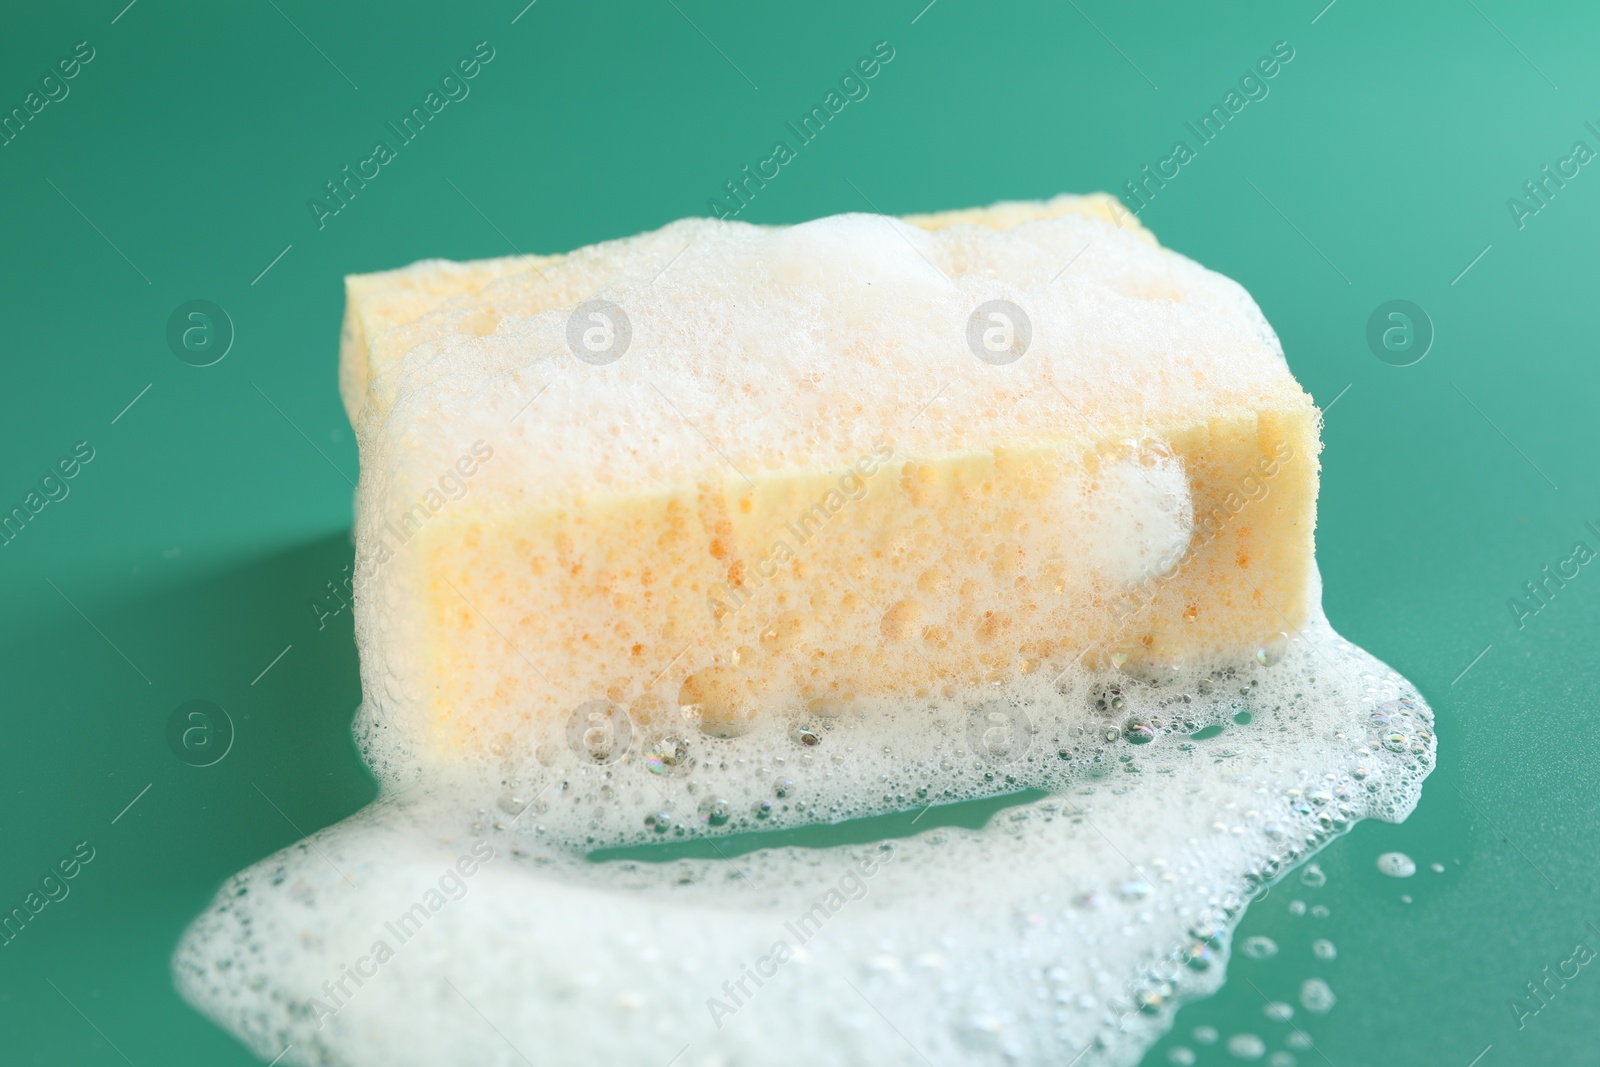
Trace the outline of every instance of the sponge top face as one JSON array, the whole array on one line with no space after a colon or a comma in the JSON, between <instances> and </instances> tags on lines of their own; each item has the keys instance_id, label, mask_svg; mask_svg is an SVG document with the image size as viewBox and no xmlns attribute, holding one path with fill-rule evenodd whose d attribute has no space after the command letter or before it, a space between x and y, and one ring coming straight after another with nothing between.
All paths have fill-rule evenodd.
<instances>
[{"instance_id":1,"label":"sponge top face","mask_svg":"<svg viewBox=\"0 0 1600 1067\"><path fill-rule=\"evenodd\" d=\"M412 321L424 311L481 290L501 277L536 269L541 262L560 257L516 256L461 263L438 259L424 260L404 268L346 277L346 311L341 333L340 394L352 423L356 423L371 376L370 351L374 343L398 325Z\"/></svg>"},{"instance_id":2,"label":"sponge top face","mask_svg":"<svg viewBox=\"0 0 1600 1067\"><path fill-rule=\"evenodd\" d=\"M1091 444L1111 433L1132 437L1264 410L1310 410L1310 401L1290 375L1275 336L1249 295L1235 283L1090 212L1027 214L1014 204L991 216L942 218L933 229L876 215L841 215L780 229L694 218L639 237L596 246L463 290L368 348L378 357L357 424L369 446L444 463L474 439L514 442L522 476L537 470L540 493L631 489L697 481L712 472L748 478L767 470L823 469L849 462L885 439L909 454L943 454L1061 442ZM978 219L1021 220L999 229Z\"/></svg>"},{"instance_id":3,"label":"sponge top face","mask_svg":"<svg viewBox=\"0 0 1600 1067\"><path fill-rule=\"evenodd\" d=\"M554 307L572 306L620 278L618 271L659 243L672 256L688 242L680 231L687 222L635 237L588 246L567 254L504 257L462 263L428 259L404 268L346 278L347 308L341 347L341 392L353 426L357 422L370 383L409 350L447 328L484 334L505 318L526 317ZM1098 193L1079 196L1063 194L1046 201L1010 201L984 207L910 216L905 221L928 231L959 224L1005 229L1027 221L1066 216L1097 218L1119 225L1152 245L1155 239L1112 197ZM548 269L559 263L568 267L558 273Z\"/></svg>"}]
</instances>

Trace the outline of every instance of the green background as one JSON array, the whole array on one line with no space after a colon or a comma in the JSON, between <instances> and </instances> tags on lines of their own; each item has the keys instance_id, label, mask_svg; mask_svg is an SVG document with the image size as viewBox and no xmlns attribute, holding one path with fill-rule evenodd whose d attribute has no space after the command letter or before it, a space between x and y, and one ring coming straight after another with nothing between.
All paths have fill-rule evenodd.
<instances>
[{"instance_id":1,"label":"green background","mask_svg":"<svg viewBox=\"0 0 1600 1067\"><path fill-rule=\"evenodd\" d=\"M1289 1029L1261 1012L1315 973L1339 996L1332 1014L1294 1018L1318 1043L1301 1064L1592 1064L1600 1027L1600 970L1586 969L1520 1029L1507 1001L1600 925L1594 642L1600 631L1600 579L1582 572L1519 629L1506 601L1597 526L1595 264L1600 175L1587 166L1519 230L1505 202L1600 123L1600 11L1585 3L1434 2L987 3L959 0L750 5L721 0L537 1L476 6L250 0L226 4L100 1L10 7L0 41L0 107L11 109L82 39L97 55L0 155L4 329L0 360L0 506L9 511L76 442L89 440L96 458L3 549L0 911L8 911L84 839L97 856L0 956L0 1059L9 1064L250 1064L251 1057L173 993L167 963L180 932L228 874L367 803L375 793L348 736L359 687L348 611L319 628L308 605L347 564L356 451L334 387L342 275L415 261L563 250L695 214L880 39L897 49L894 60L742 216L777 223L872 207L893 214L1120 186L1169 147L1280 39L1296 56L1141 216L1166 244L1244 283L1279 331L1295 373L1327 411L1318 551L1334 626L1415 680L1438 713L1439 765L1409 823L1362 826L1320 856L1326 887L1287 879L1247 913L1240 935L1270 934L1283 948L1273 960L1236 959L1220 995L1185 1007L1151 1064L1182 1043L1210 1064L1230 1058L1189 1038L1197 1025L1258 1034L1279 1050ZM496 58L346 209L319 231L306 202L482 39ZM178 761L164 739L172 709L195 697L225 706L238 732L227 758L203 770ZM191 298L222 304L238 333L228 357L206 369L179 362L163 339L169 313ZM1424 307L1438 334L1425 360L1397 369L1368 351L1365 323L1377 305L1399 297ZM1409 882L1378 875L1374 857L1396 848L1419 861ZM1311 957L1313 936L1338 945L1334 962ZM1328 908L1326 917L1291 915L1293 899Z\"/></svg>"}]
</instances>

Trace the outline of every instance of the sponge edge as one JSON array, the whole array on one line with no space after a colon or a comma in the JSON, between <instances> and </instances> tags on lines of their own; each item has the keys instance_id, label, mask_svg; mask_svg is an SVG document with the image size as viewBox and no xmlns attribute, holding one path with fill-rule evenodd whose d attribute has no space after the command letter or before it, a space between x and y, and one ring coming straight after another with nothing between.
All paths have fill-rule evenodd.
<instances>
[{"instance_id":1,"label":"sponge edge","mask_svg":"<svg viewBox=\"0 0 1600 1067\"><path fill-rule=\"evenodd\" d=\"M626 707L636 723L689 720L711 737L734 735L796 710L826 716L887 696L950 700L1019 675L1111 666L1150 671L1249 654L1307 618L1317 475L1318 413L1288 372L1275 337L1244 290L1119 223L1100 197L899 221L847 215L781 230L699 220L524 266L505 259L476 272L435 263L362 291L358 320L371 376L357 421L362 443L357 609L368 708L421 756L497 752L597 699ZM626 311L633 331L626 358L601 367L577 361L566 345L571 306L596 294ZM1003 367L976 358L965 337L970 311L996 298L1026 309L1033 328L1027 358Z\"/></svg>"},{"instance_id":2,"label":"sponge edge","mask_svg":"<svg viewBox=\"0 0 1600 1067\"><path fill-rule=\"evenodd\" d=\"M478 291L495 280L514 273L531 270L554 257L513 256L462 263L436 259L421 261L404 268L345 277L346 306L341 332L339 379L341 398L354 427L370 380L369 341L418 316L420 309L431 308L462 294Z\"/></svg>"},{"instance_id":3,"label":"sponge edge","mask_svg":"<svg viewBox=\"0 0 1600 1067\"><path fill-rule=\"evenodd\" d=\"M1154 236L1113 196L1103 192L1081 195L1062 194L1045 201L1001 201L987 207L954 210L905 216L903 221L926 230L935 231L951 225L975 225L998 230L1008 229L1026 222L1072 215L1100 219L1123 228L1152 245L1156 243Z\"/></svg>"}]
</instances>

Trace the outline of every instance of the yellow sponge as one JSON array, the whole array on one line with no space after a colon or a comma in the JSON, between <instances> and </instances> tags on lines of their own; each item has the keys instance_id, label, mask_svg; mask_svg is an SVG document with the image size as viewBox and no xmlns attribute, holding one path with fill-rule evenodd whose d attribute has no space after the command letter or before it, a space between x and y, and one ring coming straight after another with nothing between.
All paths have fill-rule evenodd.
<instances>
[{"instance_id":1,"label":"yellow sponge","mask_svg":"<svg viewBox=\"0 0 1600 1067\"><path fill-rule=\"evenodd\" d=\"M357 613L366 679L388 715L437 755L495 751L560 724L594 700L622 706L643 729L690 728L721 737L804 714L835 715L891 699L959 697L1012 677L1073 669L1161 670L1179 663L1249 654L1300 626L1310 606L1319 418L1256 306L1239 286L1163 248L1103 195L917 217L843 216L781 229L696 219L567 255L418 266L350 279L341 379L362 446ZM570 343L573 323L624 340L614 362L585 361Z\"/></svg>"}]
</instances>

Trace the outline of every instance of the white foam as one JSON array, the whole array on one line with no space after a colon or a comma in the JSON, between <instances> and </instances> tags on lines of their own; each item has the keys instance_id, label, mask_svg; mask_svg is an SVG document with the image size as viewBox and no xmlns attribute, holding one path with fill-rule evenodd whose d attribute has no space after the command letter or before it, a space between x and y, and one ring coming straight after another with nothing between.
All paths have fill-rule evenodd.
<instances>
[{"instance_id":1,"label":"white foam","mask_svg":"<svg viewBox=\"0 0 1600 1067\"><path fill-rule=\"evenodd\" d=\"M844 215L779 230L695 219L541 271L536 289L572 301L530 316L510 314L487 333L476 309L446 310L394 331L415 343L375 387L390 402L368 405L361 429L363 453L393 481L373 488L402 512L461 448L480 437L516 454L547 494L681 483L703 476L709 462L755 473L780 460L786 468L824 468L854 461L886 433L905 454L928 455L1067 436L1097 439L1095 425L1138 425L1148 409L1197 422L1224 410L1256 410L1284 379L1281 347L1251 299L1235 282L1100 220L1063 216L1000 232L964 225L929 233L882 216ZM567 351L571 306L591 298L613 302L631 321L632 345L618 362L601 368L581 366ZM1027 358L999 371L973 357L965 337L970 312L990 300L1012 301L1032 320ZM494 470L475 491L514 499L522 483L499 486ZM489 288L489 294L533 283L513 276ZM536 418L516 417L537 393Z\"/></svg>"},{"instance_id":2,"label":"white foam","mask_svg":"<svg viewBox=\"0 0 1600 1067\"><path fill-rule=\"evenodd\" d=\"M1318 613L1275 664L1215 664L1184 677L1142 681L1111 672L1073 672L1058 685L998 693L1001 737L966 707L915 708L927 730L881 714L818 721L815 746L779 730L717 740L695 737L684 772L662 776L638 758L600 766L568 749L529 760L494 785L444 781L402 792L235 877L186 937L175 964L183 994L268 1057L319 1064L519 1063L509 1044L536 1063L670 1062L683 1065L851 1063L1063 1063L1092 1046L1082 1063L1129 1064L1169 1025L1177 1003L1220 984L1231 929L1252 892L1363 816L1400 820L1412 809L1434 754L1430 711L1403 679L1333 633ZM723 836L738 829L802 824L1007 788L1050 788L1051 797L999 812L982 831L945 827L897 841L822 849L778 847L722 859L586 861L592 845ZM480 842L495 858L448 884L416 934L394 924ZM728 821L713 827L699 813L707 797L724 800ZM1197 742L1190 733L1220 723L1221 735ZM665 835L644 819L666 812Z\"/></svg>"},{"instance_id":3,"label":"white foam","mask_svg":"<svg viewBox=\"0 0 1600 1067\"><path fill-rule=\"evenodd\" d=\"M1067 502L1067 507L1089 520L1083 555L1097 574L1118 586L1130 587L1171 572L1190 545L1195 520L1188 479L1179 460L1160 450L1145 449L1121 461L1105 465L1098 473L1093 495Z\"/></svg>"}]
</instances>

